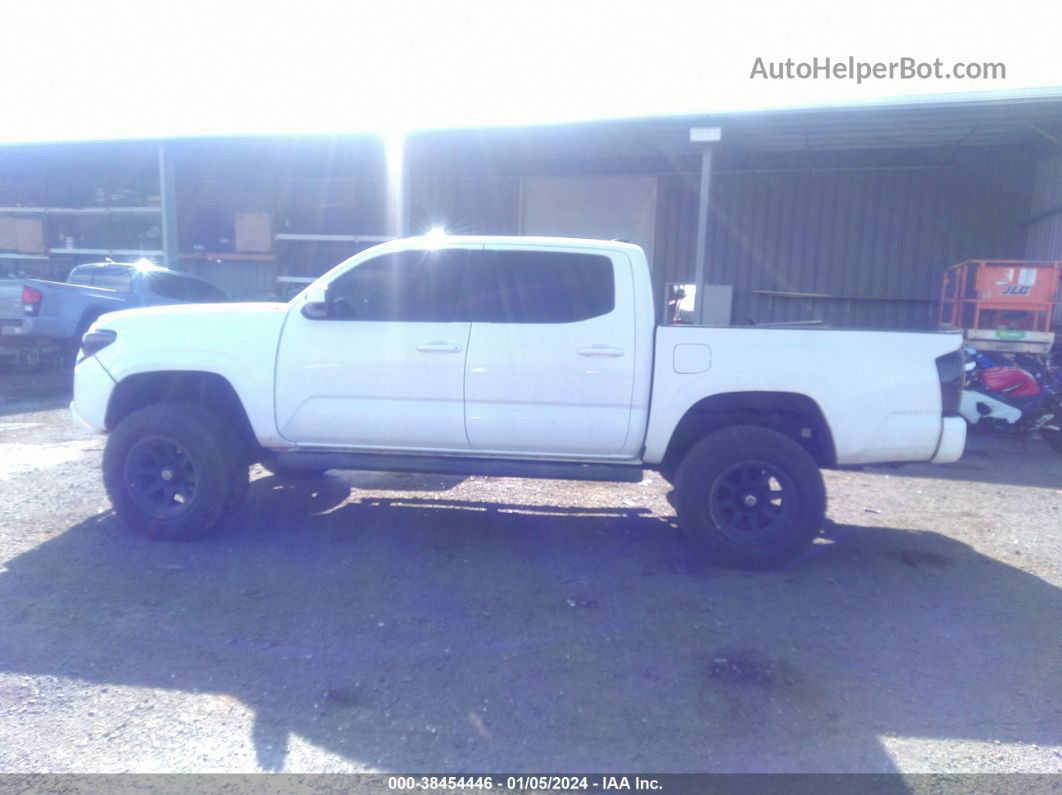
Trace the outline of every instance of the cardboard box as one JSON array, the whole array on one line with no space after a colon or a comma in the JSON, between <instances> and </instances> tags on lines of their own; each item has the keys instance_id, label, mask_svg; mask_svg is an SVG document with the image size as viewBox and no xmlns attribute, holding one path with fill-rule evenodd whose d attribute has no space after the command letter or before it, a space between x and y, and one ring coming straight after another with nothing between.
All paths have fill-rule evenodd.
<instances>
[{"instance_id":1,"label":"cardboard box","mask_svg":"<svg viewBox=\"0 0 1062 795\"><path fill-rule=\"evenodd\" d=\"M235 217L235 248L237 252L260 253L273 251L273 240L271 214L263 212L236 212Z\"/></svg>"},{"instance_id":2,"label":"cardboard box","mask_svg":"<svg viewBox=\"0 0 1062 795\"><path fill-rule=\"evenodd\" d=\"M44 253L45 247L43 220L36 218L20 218L15 220L17 251L27 253Z\"/></svg>"},{"instance_id":3,"label":"cardboard box","mask_svg":"<svg viewBox=\"0 0 1062 795\"><path fill-rule=\"evenodd\" d=\"M41 253L45 251L44 229L42 220L37 218L26 218L0 217L0 250L16 251L22 253Z\"/></svg>"}]
</instances>

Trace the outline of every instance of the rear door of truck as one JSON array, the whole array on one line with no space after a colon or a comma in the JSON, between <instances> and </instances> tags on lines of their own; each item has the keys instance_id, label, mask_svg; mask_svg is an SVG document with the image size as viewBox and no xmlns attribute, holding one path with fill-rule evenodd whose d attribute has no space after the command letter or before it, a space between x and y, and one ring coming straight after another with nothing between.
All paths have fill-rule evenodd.
<instances>
[{"instance_id":1,"label":"rear door of truck","mask_svg":"<svg viewBox=\"0 0 1062 795\"><path fill-rule=\"evenodd\" d=\"M465 369L465 426L472 451L524 455L573 456L622 456L627 452L636 359L635 353L634 292L629 258L620 250L504 245L485 251L478 268L472 268L463 292L475 304L469 308L472 325Z\"/></svg>"}]
</instances>

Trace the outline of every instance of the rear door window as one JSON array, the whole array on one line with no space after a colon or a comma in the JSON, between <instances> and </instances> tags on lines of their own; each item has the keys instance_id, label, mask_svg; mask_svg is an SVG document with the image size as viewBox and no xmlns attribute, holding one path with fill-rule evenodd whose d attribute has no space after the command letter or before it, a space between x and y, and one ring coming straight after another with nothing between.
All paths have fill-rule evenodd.
<instances>
[{"instance_id":1,"label":"rear door window","mask_svg":"<svg viewBox=\"0 0 1062 795\"><path fill-rule=\"evenodd\" d=\"M476 257L466 270L463 288L462 314L474 322L537 324L578 322L608 314L615 308L615 288L613 266L610 258L604 255L566 252L499 250L485 253L483 257Z\"/></svg>"}]
</instances>

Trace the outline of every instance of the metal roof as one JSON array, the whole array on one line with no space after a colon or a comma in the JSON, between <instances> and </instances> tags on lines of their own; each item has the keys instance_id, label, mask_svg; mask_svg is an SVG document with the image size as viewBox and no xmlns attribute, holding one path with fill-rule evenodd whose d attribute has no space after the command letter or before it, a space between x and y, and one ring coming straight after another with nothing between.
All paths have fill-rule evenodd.
<instances>
[{"instance_id":1,"label":"metal roof","mask_svg":"<svg viewBox=\"0 0 1062 795\"><path fill-rule=\"evenodd\" d=\"M748 148L789 149L815 149L978 146L999 145L1013 146L1044 143L1062 148L1062 95L1062 91L1052 96L1027 96L940 102L919 102L738 114L716 117L725 135Z\"/></svg>"},{"instance_id":2,"label":"metal roof","mask_svg":"<svg viewBox=\"0 0 1062 795\"><path fill-rule=\"evenodd\" d=\"M1027 148L1047 154L1062 152L1062 88L1001 94L990 92L914 98L812 108L798 108L644 118L633 118L563 124L417 131L408 135L408 153L425 155L427 161L460 161L466 158L534 164L595 160L647 158L686 167L698 160L703 145L689 141L690 127L719 126L722 130L721 153L738 154L904 149L938 149L995 146ZM249 157L259 161L305 162L307 168L320 160L332 172L337 158L357 159L381 153L378 134L354 133L345 135L257 136L176 139L177 150L197 159L210 155L238 160ZM92 150L103 161L143 153L146 164L154 158L154 141L122 141L9 145L0 147L0 166L4 161L28 163L27 156L60 162Z\"/></svg>"},{"instance_id":3,"label":"metal roof","mask_svg":"<svg viewBox=\"0 0 1062 795\"><path fill-rule=\"evenodd\" d=\"M820 151L854 149L1001 146L1040 146L1050 149L1062 149L1062 88L1045 91L921 98L875 103L638 119L627 119L560 125L418 132L411 137L426 147L451 146L465 148L473 141L483 152L536 154L547 151L581 157L592 153L600 157L663 154L681 155L699 152L703 146L689 141L689 127L718 126L723 130L720 148L753 151Z\"/></svg>"}]
</instances>

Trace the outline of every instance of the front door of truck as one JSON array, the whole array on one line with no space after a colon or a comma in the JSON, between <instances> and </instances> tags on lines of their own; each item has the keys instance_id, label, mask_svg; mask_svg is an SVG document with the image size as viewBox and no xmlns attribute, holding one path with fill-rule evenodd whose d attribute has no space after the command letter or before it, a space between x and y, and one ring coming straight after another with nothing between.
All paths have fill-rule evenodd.
<instances>
[{"instance_id":1,"label":"front door of truck","mask_svg":"<svg viewBox=\"0 0 1062 795\"><path fill-rule=\"evenodd\" d=\"M515 244L484 252L479 268L473 268L463 292L472 303L467 312L472 321L465 385L465 423L472 451L522 455L607 457L620 456L626 451L635 377L636 339L632 270L629 259L621 252L521 246Z\"/></svg>"},{"instance_id":2,"label":"front door of truck","mask_svg":"<svg viewBox=\"0 0 1062 795\"><path fill-rule=\"evenodd\" d=\"M461 269L469 251L462 249L391 252L360 263L332 281L327 290L327 312L323 318L306 317L295 303L282 331L276 370L276 423L282 436L301 445L373 449L468 450L463 411L463 386L470 322L455 319Z\"/></svg>"}]
</instances>

